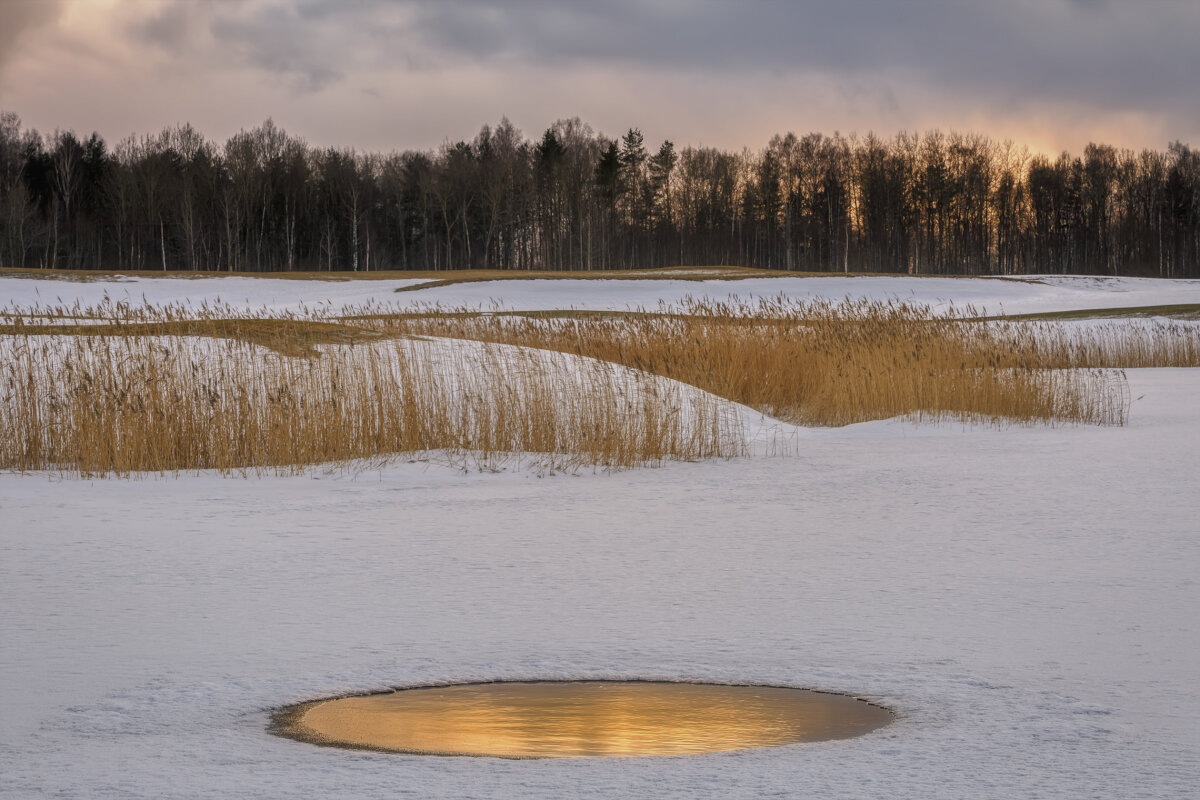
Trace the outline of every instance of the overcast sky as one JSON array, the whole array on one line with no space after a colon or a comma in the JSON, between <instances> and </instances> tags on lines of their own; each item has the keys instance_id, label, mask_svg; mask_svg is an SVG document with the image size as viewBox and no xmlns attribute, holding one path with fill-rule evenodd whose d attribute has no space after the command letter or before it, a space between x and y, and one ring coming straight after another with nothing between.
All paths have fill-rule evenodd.
<instances>
[{"instance_id":1,"label":"overcast sky","mask_svg":"<svg viewBox=\"0 0 1200 800\"><path fill-rule=\"evenodd\" d=\"M313 143L376 150L435 147L448 139L464 139L505 114L531 138L558 118L576 116L610 136L638 126L652 145L668 137L677 143L759 148L775 133L968 130L1027 143L1035 150L1081 149L1089 141L1162 149L1176 138L1200 146L1200 0L506 0L0 0L0 110L16 111L30 127L99 131L111 141L187 121L219 140L269 118Z\"/></svg>"}]
</instances>

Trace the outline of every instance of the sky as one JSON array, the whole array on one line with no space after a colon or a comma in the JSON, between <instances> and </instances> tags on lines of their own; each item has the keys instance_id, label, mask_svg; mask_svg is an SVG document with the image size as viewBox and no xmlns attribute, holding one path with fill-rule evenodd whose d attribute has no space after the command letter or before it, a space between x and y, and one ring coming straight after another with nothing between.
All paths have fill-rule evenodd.
<instances>
[{"instance_id":1,"label":"sky","mask_svg":"<svg viewBox=\"0 0 1200 800\"><path fill-rule=\"evenodd\" d=\"M466 139L505 116L532 139L557 119L577 117L611 137L638 126L651 142L759 149L776 133L836 132L971 131L1028 145L1035 152L1081 151L1089 141L1163 150L1171 140L1200 144L1200 1L1180 0L506 0L0 0L0 110L16 112L29 127L99 132L111 141L188 121L217 141L269 119L316 145L381 151L434 148L449 140Z\"/></svg>"}]
</instances>

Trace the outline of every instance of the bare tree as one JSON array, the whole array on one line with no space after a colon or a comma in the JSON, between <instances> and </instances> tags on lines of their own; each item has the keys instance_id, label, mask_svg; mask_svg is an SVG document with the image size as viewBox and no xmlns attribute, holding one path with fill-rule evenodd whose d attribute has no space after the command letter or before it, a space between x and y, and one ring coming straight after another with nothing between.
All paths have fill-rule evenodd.
<instances>
[{"instance_id":1,"label":"bare tree","mask_svg":"<svg viewBox=\"0 0 1200 800\"><path fill-rule=\"evenodd\" d=\"M110 153L102 138L59 131L47 137L23 129L15 114L0 114L0 265L89 268L107 265L270 270L486 267L580 269L719 263L806 270L987 273L1046 272L1135 273L1176 277L1200 275L1200 153L1184 143L1139 153L1092 143L1081 155L1031 156L1024 147L975 134L903 133L892 138L790 133L772 138L763 149L732 152L663 143L650 154L637 127L614 142L576 118L558 120L531 142L506 120L434 152L362 153L338 148L317 150L268 121L217 146L189 125L122 141Z\"/></svg>"}]
</instances>

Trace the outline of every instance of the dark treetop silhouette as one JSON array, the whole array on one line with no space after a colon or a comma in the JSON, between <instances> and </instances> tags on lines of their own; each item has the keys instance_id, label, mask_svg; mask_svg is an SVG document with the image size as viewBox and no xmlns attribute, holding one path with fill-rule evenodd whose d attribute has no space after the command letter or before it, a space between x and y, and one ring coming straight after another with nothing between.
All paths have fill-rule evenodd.
<instances>
[{"instance_id":1,"label":"dark treetop silhouette","mask_svg":"<svg viewBox=\"0 0 1200 800\"><path fill-rule=\"evenodd\" d=\"M0 115L0 266L21 268L246 270L511 269L613 269L716 264L817 271L989 274L1038 273L1142 274L1169 277L1200 277L1200 152L1176 142L1165 151L1135 152L1092 143L1080 157L1065 153L1053 159L979 135L931 133L894 136L775 136L762 151L734 153L700 147L646 149L641 132L632 128L618 141L597 134L577 118L556 122L536 141L528 140L506 120L435 152L358 153L352 150L314 148L269 121L217 145L188 125L108 146L101 137L23 130L16 114Z\"/></svg>"}]
</instances>

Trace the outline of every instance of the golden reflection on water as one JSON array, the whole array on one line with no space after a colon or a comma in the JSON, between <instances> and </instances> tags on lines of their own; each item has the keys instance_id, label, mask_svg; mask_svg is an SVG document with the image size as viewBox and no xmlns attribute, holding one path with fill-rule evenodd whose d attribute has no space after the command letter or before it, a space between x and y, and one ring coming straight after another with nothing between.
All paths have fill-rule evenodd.
<instances>
[{"instance_id":1,"label":"golden reflection on water","mask_svg":"<svg viewBox=\"0 0 1200 800\"><path fill-rule=\"evenodd\" d=\"M480 684L404 690L393 693L326 701L312 704L284 725L285 734L319 743L413 753L502 756L511 758L655 755L681 755L854 737L888 724L893 719L887 710L847 696L773 687L641 682L537 682Z\"/></svg>"}]
</instances>

